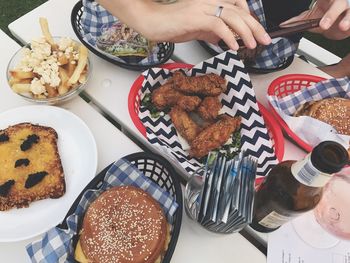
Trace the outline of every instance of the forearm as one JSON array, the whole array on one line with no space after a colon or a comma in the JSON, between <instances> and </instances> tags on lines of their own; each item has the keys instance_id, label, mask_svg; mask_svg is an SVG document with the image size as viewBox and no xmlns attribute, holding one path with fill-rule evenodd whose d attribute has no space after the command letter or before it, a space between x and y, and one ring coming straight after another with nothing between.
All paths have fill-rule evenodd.
<instances>
[{"instance_id":1,"label":"forearm","mask_svg":"<svg viewBox=\"0 0 350 263\"><path fill-rule=\"evenodd\" d=\"M150 16L154 8L154 4L152 0L131 0L133 1L127 0L97 0L97 2L107 10L114 16L129 26L137 31L142 34L145 32L145 27L148 26L144 23L147 21L146 17Z\"/></svg>"},{"instance_id":2,"label":"forearm","mask_svg":"<svg viewBox=\"0 0 350 263\"><path fill-rule=\"evenodd\" d=\"M344 66L340 64L338 64L334 65L321 67L319 67L319 69L331 76L335 78L342 78L348 76L346 77L350 77L350 69L345 67Z\"/></svg>"}]
</instances>

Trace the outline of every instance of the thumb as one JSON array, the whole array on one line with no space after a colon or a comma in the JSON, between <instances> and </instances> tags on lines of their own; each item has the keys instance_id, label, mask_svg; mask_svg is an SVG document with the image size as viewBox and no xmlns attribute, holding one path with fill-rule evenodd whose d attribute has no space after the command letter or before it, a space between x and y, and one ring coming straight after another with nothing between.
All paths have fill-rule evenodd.
<instances>
[{"instance_id":1,"label":"thumb","mask_svg":"<svg viewBox=\"0 0 350 263\"><path fill-rule=\"evenodd\" d=\"M291 18L281 23L280 26L284 26L290 23L296 22L302 20L309 18L310 12L310 10L308 10L303 12L297 16Z\"/></svg>"}]
</instances>

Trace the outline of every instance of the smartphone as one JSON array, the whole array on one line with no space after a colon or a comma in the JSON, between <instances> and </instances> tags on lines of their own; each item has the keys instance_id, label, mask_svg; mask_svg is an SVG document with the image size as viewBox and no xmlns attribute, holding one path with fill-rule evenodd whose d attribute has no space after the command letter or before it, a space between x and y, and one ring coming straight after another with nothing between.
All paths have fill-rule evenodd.
<instances>
[{"instance_id":1,"label":"smartphone","mask_svg":"<svg viewBox=\"0 0 350 263\"><path fill-rule=\"evenodd\" d=\"M268 29L267 32L270 36L271 38L282 37L292 34L303 32L312 28L318 27L320 22L321 18L317 18L319 19L315 19L303 20L289 23L282 26L276 26Z\"/></svg>"},{"instance_id":2,"label":"smartphone","mask_svg":"<svg viewBox=\"0 0 350 263\"><path fill-rule=\"evenodd\" d=\"M312 28L318 27L320 22L321 18L317 18L319 19L311 19L298 21L286 24L282 26L274 26L267 29L267 33L269 34L271 38L284 37L293 34L303 32ZM225 42L221 39L218 44L221 48L225 50L229 49ZM237 42L240 47L244 47L245 45L242 39L237 39Z\"/></svg>"}]
</instances>

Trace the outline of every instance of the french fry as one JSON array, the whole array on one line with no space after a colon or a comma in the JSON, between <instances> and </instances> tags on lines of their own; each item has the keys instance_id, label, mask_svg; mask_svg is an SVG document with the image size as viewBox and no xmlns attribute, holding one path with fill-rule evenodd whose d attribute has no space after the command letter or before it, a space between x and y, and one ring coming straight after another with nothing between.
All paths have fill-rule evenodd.
<instances>
[{"instance_id":1,"label":"french fry","mask_svg":"<svg viewBox=\"0 0 350 263\"><path fill-rule=\"evenodd\" d=\"M34 72L30 71L30 72L21 71L17 70L10 70L10 75L15 79L31 79L35 77L35 76Z\"/></svg>"},{"instance_id":2,"label":"french fry","mask_svg":"<svg viewBox=\"0 0 350 263\"><path fill-rule=\"evenodd\" d=\"M69 63L69 58L63 53L60 55L59 55L57 59L58 63L60 63L60 65L67 65L65 64Z\"/></svg>"},{"instance_id":3,"label":"french fry","mask_svg":"<svg viewBox=\"0 0 350 263\"><path fill-rule=\"evenodd\" d=\"M17 93L25 93L30 91L30 88L31 84L25 83L24 84L20 83L15 83L17 84L14 84L10 87Z\"/></svg>"},{"instance_id":4,"label":"french fry","mask_svg":"<svg viewBox=\"0 0 350 263\"><path fill-rule=\"evenodd\" d=\"M40 16L39 21L43 35L46 40L51 46L51 47L53 50L57 50L58 49L58 45L54 42L53 38L49 30L48 22L46 18L41 17Z\"/></svg>"},{"instance_id":5,"label":"french fry","mask_svg":"<svg viewBox=\"0 0 350 263\"><path fill-rule=\"evenodd\" d=\"M79 78L78 82L82 84L85 84L87 80L87 74L86 73L82 73Z\"/></svg>"},{"instance_id":6,"label":"french fry","mask_svg":"<svg viewBox=\"0 0 350 263\"><path fill-rule=\"evenodd\" d=\"M87 64L88 56L88 50L85 46L81 45L80 44L79 51L79 58L78 63L72 75L68 81L68 85L72 85L78 82L80 76L82 72Z\"/></svg>"},{"instance_id":7,"label":"french fry","mask_svg":"<svg viewBox=\"0 0 350 263\"><path fill-rule=\"evenodd\" d=\"M46 99L47 97L45 95L41 94L34 94L34 96L33 94L34 98L39 99Z\"/></svg>"},{"instance_id":8,"label":"french fry","mask_svg":"<svg viewBox=\"0 0 350 263\"><path fill-rule=\"evenodd\" d=\"M69 78L69 77L66 70L62 67L59 67L59 76L61 80L60 86L58 88L58 94L61 95L62 95L68 92L69 91L69 87L67 86L67 82Z\"/></svg>"},{"instance_id":9,"label":"french fry","mask_svg":"<svg viewBox=\"0 0 350 263\"><path fill-rule=\"evenodd\" d=\"M32 80L30 79L19 79L11 77L9 80L9 85L11 86L18 83L25 84L30 84Z\"/></svg>"},{"instance_id":10,"label":"french fry","mask_svg":"<svg viewBox=\"0 0 350 263\"><path fill-rule=\"evenodd\" d=\"M77 63L76 62L72 57L69 62L66 66L68 76L71 77L73 74L77 66Z\"/></svg>"},{"instance_id":11,"label":"french fry","mask_svg":"<svg viewBox=\"0 0 350 263\"><path fill-rule=\"evenodd\" d=\"M67 93L69 91L69 87L65 84L61 84L58 88L58 93L59 95L63 95Z\"/></svg>"},{"instance_id":12,"label":"french fry","mask_svg":"<svg viewBox=\"0 0 350 263\"><path fill-rule=\"evenodd\" d=\"M63 67L59 67L59 76L61 80L61 84L66 84L67 80L68 82L69 76L67 72Z\"/></svg>"},{"instance_id":13,"label":"french fry","mask_svg":"<svg viewBox=\"0 0 350 263\"><path fill-rule=\"evenodd\" d=\"M57 89L48 85L45 85L45 88L48 94L49 99L50 98L55 97L58 95Z\"/></svg>"}]
</instances>

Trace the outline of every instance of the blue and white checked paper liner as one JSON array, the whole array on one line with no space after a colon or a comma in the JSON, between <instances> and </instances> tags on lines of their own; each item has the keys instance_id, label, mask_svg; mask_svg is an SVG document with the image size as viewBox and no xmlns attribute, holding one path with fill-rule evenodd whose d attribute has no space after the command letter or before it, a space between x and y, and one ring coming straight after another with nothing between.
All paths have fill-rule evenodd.
<instances>
[{"instance_id":1,"label":"blue and white checked paper liner","mask_svg":"<svg viewBox=\"0 0 350 263\"><path fill-rule=\"evenodd\" d=\"M338 142L348 149L349 147L350 136L338 134L333 127L323 122L308 116L293 117L294 112L304 103L312 101L316 101L327 98L338 97L350 99L350 79L346 77L345 78L331 79L320 82L310 87L302 89L296 92L282 98L278 98L277 96L267 96L268 100L276 111L282 118L293 132L303 140L313 147L325 140L330 140Z\"/></svg>"},{"instance_id":2,"label":"blue and white checked paper liner","mask_svg":"<svg viewBox=\"0 0 350 263\"><path fill-rule=\"evenodd\" d=\"M30 244L26 248L29 256L32 262L39 263L67 262L69 263L73 262L74 250L72 246L72 237L79 233L78 224L79 220L81 220L87 208L101 193L110 188L115 186L130 185L140 188L150 194L153 198L159 202L167 218L168 223L172 225L173 221L173 217L177 209L178 205L171 195L149 179L133 165L128 161L124 159L121 159L112 164L112 165L106 174L100 189L96 190L87 190L83 195L74 213L67 218L66 221L68 229L62 229L55 227L51 229L43 235L41 239Z\"/></svg>"},{"instance_id":3,"label":"blue and white checked paper liner","mask_svg":"<svg viewBox=\"0 0 350 263\"><path fill-rule=\"evenodd\" d=\"M255 59L255 64L251 66L260 69L273 69L278 67L284 64L287 58L295 54L298 48L298 42L293 41L288 38L275 38L270 45L266 46L262 51ZM258 17L260 23L267 29L266 20L264 12L263 5L261 0L247 0L250 10L253 13ZM220 47L216 45L206 42L206 45L211 49L217 53L221 53L225 51Z\"/></svg>"},{"instance_id":4,"label":"blue and white checked paper liner","mask_svg":"<svg viewBox=\"0 0 350 263\"><path fill-rule=\"evenodd\" d=\"M83 13L81 19L82 26L83 32L83 39L93 48L97 50L104 55L112 59L122 63L129 63L120 57L114 56L98 48L96 44L97 39L102 33L102 28L110 27L119 20L116 18L105 9L96 2L89 0L82 0L83 6ZM159 63L160 62L157 55L159 49L156 47L150 55L139 62L135 65L145 66Z\"/></svg>"},{"instance_id":5,"label":"blue and white checked paper liner","mask_svg":"<svg viewBox=\"0 0 350 263\"><path fill-rule=\"evenodd\" d=\"M212 73L219 75L227 80L227 91L219 96L223 107L220 112L233 116L241 116L241 140L242 150L244 150L250 155L258 160L257 175L264 176L277 162L272 143L264 122L259 110L254 91L249 76L240 60L235 52L228 51L223 53L198 64L185 73L189 76L197 76ZM146 133L148 141L181 165L187 172L191 174L204 165L198 159L190 158L188 152L183 149L175 129L168 114L155 119L151 117L151 114L147 108L140 105L138 116L146 129ZM146 94L151 92L166 82L172 73L168 69L158 68L152 68L143 73L145 78L138 94L142 100Z\"/></svg>"}]
</instances>

